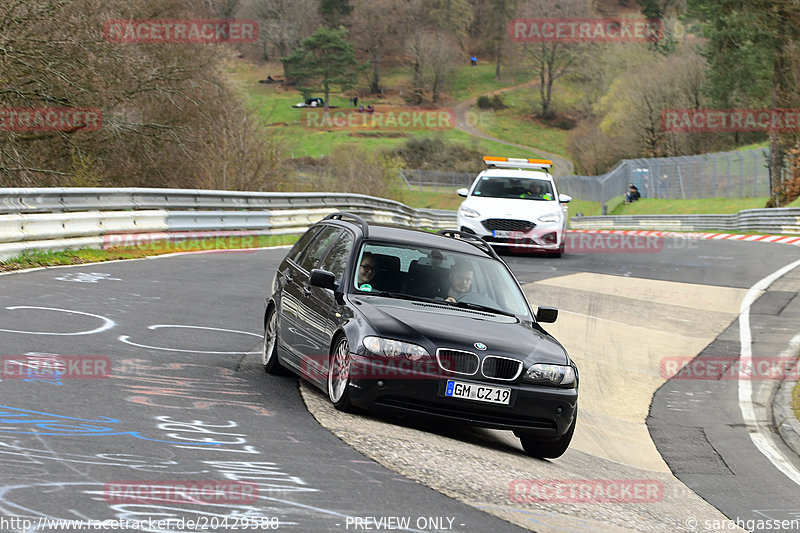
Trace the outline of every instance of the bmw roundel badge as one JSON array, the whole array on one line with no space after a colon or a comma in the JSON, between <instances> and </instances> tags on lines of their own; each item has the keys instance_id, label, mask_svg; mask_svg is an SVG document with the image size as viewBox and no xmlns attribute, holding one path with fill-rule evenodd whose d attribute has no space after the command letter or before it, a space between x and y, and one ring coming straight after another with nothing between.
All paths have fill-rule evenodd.
<instances>
[{"instance_id":1,"label":"bmw roundel badge","mask_svg":"<svg viewBox=\"0 0 800 533\"><path fill-rule=\"evenodd\" d=\"M476 349L483 351L487 349L487 346L484 344L480 342L476 342L474 345Z\"/></svg>"}]
</instances>

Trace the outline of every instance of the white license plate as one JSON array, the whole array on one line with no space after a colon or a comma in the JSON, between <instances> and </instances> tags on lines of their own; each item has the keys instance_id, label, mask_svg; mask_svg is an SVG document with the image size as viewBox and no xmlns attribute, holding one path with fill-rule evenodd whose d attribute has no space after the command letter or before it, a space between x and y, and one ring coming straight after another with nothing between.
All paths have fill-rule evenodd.
<instances>
[{"instance_id":1,"label":"white license plate","mask_svg":"<svg viewBox=\"0 0 800 533\"><path fill-rule=\"evenodd\" d=\"M467 399L497 404L508 405L510 401L511 393L511 389L506 387L498 387L487 385L457 381L455 380L448 380L445 395L449 397Z\"/></svg>"},{"instance_id":2,"label":"white license plate","mask_svg":"<svg viewBox=\"0 0 800 533\"><path fill-rule=\"evenodd\" d=\"M525 234L523 232L519 231L493 230L493 237L498 238L509 238L513 239L518 240L525 238Z\"/></svg>"}]
</instances>

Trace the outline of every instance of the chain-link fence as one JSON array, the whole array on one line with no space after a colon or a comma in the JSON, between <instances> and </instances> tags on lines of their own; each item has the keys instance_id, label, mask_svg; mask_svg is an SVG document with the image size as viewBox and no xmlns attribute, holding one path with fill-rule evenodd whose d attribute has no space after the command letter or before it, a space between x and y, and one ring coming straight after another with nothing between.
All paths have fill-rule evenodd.
<instances>
[{"instance_id":1,"label":"chain-link fence","mask_svg":"<svg viewBox=\"0 0 800 533\"><path fill-rule=\"evenodd\" d=\"M605 203L611 199L626 193L631 182L637 187L642 197L682 199L689 198L722 198L769 197L768 149L745 150L678 157L624 160L606 174L599 176L567 176L556 179L559 191L580 199Z\"/></svg>"}]
</instances>

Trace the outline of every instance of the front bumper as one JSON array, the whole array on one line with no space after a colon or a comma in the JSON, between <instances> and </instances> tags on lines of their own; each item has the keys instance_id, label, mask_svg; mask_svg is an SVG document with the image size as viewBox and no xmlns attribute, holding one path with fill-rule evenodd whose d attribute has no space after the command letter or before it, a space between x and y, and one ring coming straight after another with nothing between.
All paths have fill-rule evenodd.
<instances>
[{"instance_id":1,"label":"front bumper","mask_svg":"<svg viewBox=\"0 0 800 533\"><path fill-rule=\"evenodd\" d=\"M525 232L516 232L510 237L495 237L493 232L486 229L483 225L481 219L470 218L458 215L457 222L459 229L468 233L473 233L492 245L502 247L551 251L559 251L563 246L565 234L564 227L559 223L539 223L533 228Z\"/></svg>"},{"instance_id":2,"label":"front bumper","mask_svg":"<svg viewBox=\"0 0 800 533\"><path fill-rule=\"evenodd\" d=\"M362 368L370 368L369 372L351 377L350 396L352 403L359 408L371 411L439 419L481 427L505 430L512 430L544 438L556 438L566 433L572 423L576 411L578 390L544 386L516 380L512 382L481 379L454 374L446 375L442 372L417 372L404 374L374 359L352 354L353 363ZM480 385L511 388L509 405L501 405L466 399L452 398L444 394L449 379Z\"/></svg>"}]
</instances>

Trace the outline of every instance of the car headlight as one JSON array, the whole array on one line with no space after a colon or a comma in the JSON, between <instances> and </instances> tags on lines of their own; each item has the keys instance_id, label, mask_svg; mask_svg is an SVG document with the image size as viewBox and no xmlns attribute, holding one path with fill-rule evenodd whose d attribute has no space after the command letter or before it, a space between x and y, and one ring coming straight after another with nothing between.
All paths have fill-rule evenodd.
<instances>
[{"instance_id":1,"label":"car headlight","mask_svg":"<svg viewBox=\"0 0 800 533\"><path fill-rule=\"evenodd\" d=\"M552 213L550 214L544 215L538 218L539 222L551 223L560 222L561 219L560 214L556 213Z\"/></svg>"},{"instance_id":2,"label":"car headlight","mask_svg":"<svg viewBox=\"0 0 800 533\"><path fill-rule=\"evenodd\" d=\"M373 354L380 356L391 358L405 357L413 361L429 356L428 352L424 347L414 344L373 336L368 336L364 338L363 343L366 349Z\"/></svg>"},{"instance_id":3,"label":"car headlight","mask_svg":"<svg viewBox=\"0 0 800 533\"><path fill-rule=\"evenodd\" d=\"M575 372L572 366L549 364L544 364L538 363L532 365L525 374L524 379L538 383L550 385L565 386L574 385L576 381L576 377Z\"/></svg>"},{"instance_id":4,"label":"car headlight","mask_svg":"<svg viewBox=\"0 0 800 533\"><path fill-rule=\"evenodd\" d=\"M459 210L462 216L469 218L476 218L480 217L480 213L475 210L471 208L462 206Z\"/></svg>"}]
</instances>

